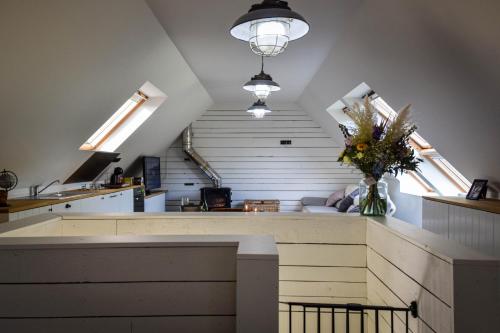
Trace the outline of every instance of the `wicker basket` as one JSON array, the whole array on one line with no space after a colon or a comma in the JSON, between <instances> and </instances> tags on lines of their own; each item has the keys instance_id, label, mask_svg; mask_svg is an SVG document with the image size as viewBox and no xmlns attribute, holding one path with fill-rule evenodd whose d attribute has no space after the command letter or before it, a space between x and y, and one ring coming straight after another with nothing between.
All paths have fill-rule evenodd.
<instances>
[{"instance_id":1,"label":"wicker basket","mask_svg":"<svg viewBox=\"0 0 500 333\"><path fill-rule=\"evenodd\" d=\"M244 211L251 212L279 212L280 210L280 201L278 200L245 200L244 203Z\"/></svg>"}]
</instances>

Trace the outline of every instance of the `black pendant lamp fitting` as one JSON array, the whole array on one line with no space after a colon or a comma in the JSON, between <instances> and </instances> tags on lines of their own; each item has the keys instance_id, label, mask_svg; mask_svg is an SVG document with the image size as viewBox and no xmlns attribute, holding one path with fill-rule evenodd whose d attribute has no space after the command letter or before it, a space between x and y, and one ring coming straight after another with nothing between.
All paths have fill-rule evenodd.
<instances>
[{"instance_id":1,"label":"black pendant lamp fitting","mask_svg":"<svg viewBox=\"0 0 500 333\"><path fill-rule=\"evenodd\" d=\"M265 114L270 113L271 111L267 106L265 102L260 100L256 101L252 106L247 109L247 112L252 113L255 118L259 119L264 118Z\"/></svg>"},{"instance_id":2,"label":"black pendant lamp fitting","mask_svg":"<svg viewBox=\"0 0 500 333\"><path fill-rule=\"evenodd\" d=\"M254 53L264 56L275 56L283 52L286 48L289 42L300 38L307 34L309 30L309 25L303 16L291 10L286 1L276 0L265 0L261 3L252 5L248 12L237 19L230 30L231 35L238 39L249 42L251 48Z\"/></svg>"},{"instance_id":3,"label":"black pendant lamp fitting","mask_svg":"<svg viewBox=\"0 0 500 333\"><path fill-rule=\"evenodd\" d=\"M254 93L256 97L260 100L264 101L268 97L271 92L278 91L281 89L278 83L274 82L271 76L264 72L264 60L262 56L261 72L252 77L251 80L246 83L243 88L248 91Z\"/></svg>"}]
</instances>

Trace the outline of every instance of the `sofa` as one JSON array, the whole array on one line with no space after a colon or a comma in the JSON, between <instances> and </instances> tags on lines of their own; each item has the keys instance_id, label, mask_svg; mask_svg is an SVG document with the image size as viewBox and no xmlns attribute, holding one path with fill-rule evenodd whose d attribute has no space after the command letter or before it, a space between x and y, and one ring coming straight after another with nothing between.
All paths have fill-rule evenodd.
<instances>
[{"instance_id":1,"label":"sofa","mask_svg":"<svg viewBox=\"0 0 500 333\"><path fill-rule=\"evenodd\" d=\"M334 213L338 214L353 213L359 213L359 186L352 184L343 189L338 190L332 193L329 198L317 197L304 197L301 199L302 207L302 212L311 213Z\"/></svg>"},{"instance_id":2,"label":"sofa","mask_svg":"<svg viewBox=\"0 0 500 333\"><path fill-rule=\"evenodd\" d=\"M302 212L309 213L331 213L336 214L359 213L359 185L347 185L346 189L341 189L334 192L327 198L319 197L304 197L301 199L302 207ZM385 180L389 183L389 191L390 195L388 198L387 216L393 216L396 211L396 206L389 197L396 195L390 191L393 186L391 179Z\"/></svg>"}]
</instances>

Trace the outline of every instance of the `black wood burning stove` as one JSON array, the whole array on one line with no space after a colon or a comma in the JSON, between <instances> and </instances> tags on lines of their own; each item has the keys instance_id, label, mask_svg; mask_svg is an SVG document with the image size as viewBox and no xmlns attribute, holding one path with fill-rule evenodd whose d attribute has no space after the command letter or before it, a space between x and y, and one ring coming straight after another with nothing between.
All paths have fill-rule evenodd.
<instances>
[{"instance_id":1,"label":"black wood burning stove","mask_svg":"<svg viewBox=\"0 0 500 333\"><path fill-rule=\"evenodd\" d=\"M210 210L216 208L231 208L231 188L218 188L206 187L200 189L200 197L202 203L206 203L206 207Z\"/></svg>"}]
</instances>

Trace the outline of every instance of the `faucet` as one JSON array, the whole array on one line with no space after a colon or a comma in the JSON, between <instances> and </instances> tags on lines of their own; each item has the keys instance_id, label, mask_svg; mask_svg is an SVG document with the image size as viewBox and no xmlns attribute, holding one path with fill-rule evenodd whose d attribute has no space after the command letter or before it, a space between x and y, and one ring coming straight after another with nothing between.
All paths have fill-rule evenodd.
<instances>
[{"instance_id":1,"label":"faucet","mask_svg":"<svg viewBox=\"0 0 500 333\"><path fill-rule=\"evenodd\" d=\"M58 179L56 179L42 189L40 190L37 189L42 185L34 185L30 186L30 196L36 197L37 196L44 191L49 187L56 183L60 184L60 180Z\"/></svg>"}]
</instances>

